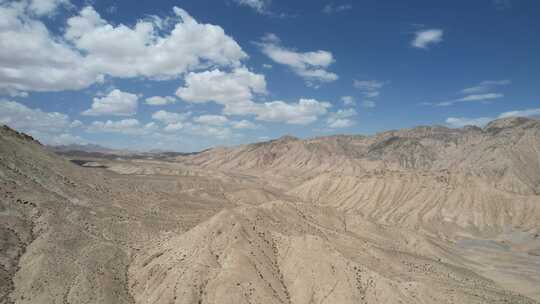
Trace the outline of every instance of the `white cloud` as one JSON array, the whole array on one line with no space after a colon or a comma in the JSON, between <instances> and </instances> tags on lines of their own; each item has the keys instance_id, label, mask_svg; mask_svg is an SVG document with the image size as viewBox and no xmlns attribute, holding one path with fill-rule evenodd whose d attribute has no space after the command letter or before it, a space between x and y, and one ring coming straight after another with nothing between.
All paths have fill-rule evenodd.
<instances>
[{"instance_id":1,"label":"white cloud","mask_svg":"<svg viewBox=\"0 0 540 304\"><path fill-rule=\"evenodd\" d=\"M233 134L229 128L226 128L206 125L188 124L185 132L189 134L194 135L206 137L213 137L219 139L225 139L230 138Z\"/></svg>"},{"instance_id":2,"label":"white cloud","mask_svg":"<svg viewBox=\"0 0 540 304\"><path fill-rule=\"evenodd\" d=\"M205 125L221 126L225 125L229 123L229 121L226 116L216 115L202 115L192 119L196 122Z\"/></svg>"},{"instance_id":3,"label":"white cloud","mask_svg":"<svg viewBox=\"0 0 540 304\"><path fill-rule=\"evenodd\" d=\"M27 2L0 2L0 95L12 95L18 91L54 91L82 89L99 80L99 73L87 69L81 54L75 50L64 41L53 36L42 22L26 15L26 8L21 5Z\"/></svg>"},{"instance_id":4,"label":"white cloud","mask_svg":"<svg viewBox=\"0 0 540 304\"><path fill-rule=\"evenodd\" d=\"M176 77L190 70L213 64L227 66L238 65L241 59L248 57L231 37L227 36L221 27L209 24L200 24L184 10L174 6L175 15L167 22L176 22L170 33L160 36L158 29L163 26L164 21L156 16L150 20L141 20L133 27L129 27L122 24L114 26L105 21L92 7L85 7L78 16L69 18L65 38L75 44L77 48L87 53L86 60L87 64L93 68L113 76L122 77L135 77L140 76L161 79L167 79Z\"/></svg>"},{"instance_id":5,"label":"white cloud","mask_svg":"<svg viewBox=\"0 0 540 304\"><path fill-rule=\"evenodd\" d=\"M486 80L488 81L483 81L477 85L472 87L466 88L461 91L464 94L474 94L485 93L498 86L503 86L510 85L512 81L508 80Z\"/></svg>"},{"instance_id":6,"label":"white cloud","mask_svg":"<svg viewBox=\"0 0 540 304\"><path fill-rule=\"evenodd\" d=\"M102 121L94 121L87 129L87 131L92 132L118 133L130 135L143 135L151 133L157 130L158 128L156 124L152 122L143 125L136 119L130 118L116 121L108 120L104 122Z\"/></svg>"},{"instance_id":7,"label":"white cloud","mask_svg":"<svg viewBox=\"0 0 540 304\"><path fill-rule=\"evenodd\" d=\"M323 11L324 13L329 14L340 12L353 9L351 4L348 4L336 5L333 3L331 3L324 6Z\"/></svg>"},{"instance_id":8,"label":"white cloud","mask_svg":"<svg viewBox=\"0 0 540 304\"><path fill-rule=\"evenodd\" d=\"M271 1L269 0L232 0L239 5L249 7L255 10L260 13L267 13L268 6L270 5Z\"/></svg>"},{"instance_id":9,"label":"white cloud","mask_svg":"<svg viewBox=\"0 0 540 304\"><path fill-rule=\"evenodd\" d=\"M247 56L233 38L227 35L220 26L199 23L184 10L174 7L174 16L164 19L154 16L139 20L134 26L114 25L104 20L90 5L81 10L77 16L69 18L63 36L58 36L50 32L45 24L32 14L27 1L21 2L0 2L0 94L12 94L17 91L49 91L78 90L103 81L105 75L124 78L145 77L156 80L176 78L189 71L211 66L238 66ZM50 14L59 4L68 2L61 0L42 0L29 3L40 12Z\"/></svg>"},{"instance_id":10,"label":"white cloud","mask_svg":"<svg viewBox=\"0 0 540 304\"><path fill-rule=\"evenodd\" d=\"M354 109L350 108L351 109L341 109L336 112L330 114L327 119L327 123L328 127L333 128L347 128L353 126L356 122L350 118L357 115L357 113Z\"/></svg>"},{"instance_id":11,"label":"white cloud","mask_svg":"<svg viewBox=\"0 0 540 304\"><path fill-rule=\"evenodd\" d=\"M28 6L28 9L33 13L40 16L43 15L49 15L54 13L59 6L71 6L71 4L69 0L31 0Z\"/></svg>"},{"instance_id":12,"label":"white cloud","mask_svg":"<svg viewBox=\"0 0 540 304\"><path fill-rule=\"evenodd\" d=\"M331 106L329 102L322 102L312 99L300 99L298 103L287 103L280 101L267 102L258 106L256 119L258 120L272 122L284 122L290 124L294 124L303 125L311 123L317 120L319 116L325 115Z\"/></svg>"},{"instance_id":13,"label":"white cloud","mask_svg":"<svg viewBox=\"0 0 540 304\"><path fill-rule=\"evenodd\" d=\"M457 103L466 102L484 102L496 99L504 98L504 94L496 93L487 93L485 94L473 94L465 96L461 98L443 102L436 103L435 105L438 106L449 106L453 105Z\"/></svg>"},{"instance_id":14,"label":"white cloud","mask_svg":"<svg viewBox=\"0 0 540 304\"><path fill-rule=\"evenodd\" d=\"M196 73L193 72L188 74L185 79L185 85L177 90L176 95L180 98L187 102L196 103L204 103L212 101L224 106L224 113L229 114L245 115L253 112L253 104L252 100L256 94L267 94L266 83L264 75L255 74L244 68L238 68L229 73L223 72L219 70L215 70Z\"/></svg>"},{"instance_id":15,"label":"white cloud","mask_svg":"<svg viewBox=\"0 0 540 304\"><path fill-rule=\"evenodd\" d=\"M172 123L168 124L164 127L164 131L169 132L175 132L184 129L185 125L183 122L179 122L175 123Z\"/></svg>"},{"instance_id":16,"label":"white cloud","mask_svg":"<svg viewBox=\"0 0 540 304\"><path fill-rule=\"evenodd\" d=\"M167 111L162 110L155 112L152 114L152 118L155 120L159 121L166 124L171 124L180 123L185 121L189 118L191 114L190 112L184 113L169 112Z\"/></svg>"},{"instance_id":17,"label":"white cloud","mask_svg":"<svg viewBox=\"0 0 540 304\"><path fill-rule=\"evenodd\" d=\"M138 96L134 94L123 92L117 89L115 89L107 95L103 97L98 97L94 98L91 108L81 113L84 115L91 116L109 115L120 116L131 116L136 114L138 106Z\"/></svg>"},{"instance_id":18,"label":"white cloud","mask_svg":"<svg viewBox=\"0 0 540 304\"><path fill-rule=\"evenodd\" d=\"M26 132L35 131L53 133L59 133L70 128L79 126L80 122L76 123L70 119L67 115L56 112L45 112L39 109L32 109L20 103L12 101L0 100L0 122L18 130L21 130Z\"/></svg>"},{"instance_id":19,"label":"white cloud","mask_svg":"<svg viewBox=\"0 0 540 304\"><path fill-rule=\"evenodd\" d=\"M157 106L162 105L172 104L176 102L176 98L172 96L164 96L166 97L158 96L154 96L145 99L145 104Z\"/></svg>"},{"instance_id":20,"label":"white cloud","mask_svg":"<svg viewBox=\"0 0 540 304\"><path fill-rule=\"evenodd\" d=\"M490 122L493 119L489 117L472 118L460 117L450 117L446 119L446 122L449 126L454 127L463 127L468 125L479 126L483 126Z\"/></svg>"},{"instance_id":21,"label":"white cloud","mask_svg":"<svg viewBox=\"0 0 540 304\"><path fill-rule=\"evenodd\" d=\"M527 117L540 116L540 108L532 108L534 109L518 110L505 112L499 115L499 118L516 117Z\"/></svg>"},{"instance_id":22,"label":"white cloud","mask_svg":"<svg viewBox=\"0 0 540 304\"><path fill-rule=\"evenodd\" d=\"M350 96L342 96L341 99L344 105L348 106L355 105L356 103L354 97Z\"/></svg>"},{"instance_id":23,"label":"white cloud","mask_svg":"<svg viewBox=\"0 0 540 304\"><path fill-rule=\"evenodd\" d=\"M197 73L192 72L186 76L185 85L177 90L176 95L187 102L198 103L214 102L224 106L223 114L228 115L255 115L256 119L261 121L282 122L293 124L307 124L313 122L320 116L326 114L326 109L331 105L326 102L321 102L311 99L300 99L298 103L287 103L283 101L275 101L259 103L253 101L255 95L263 95L267 93L266 88L266 82L263 75L255 74L244 68L238 68L229 73L216 70Z\"/></svg>"},{"instance_id":24,"label":"white cloud","mask_svg":"<svg viewBox=\"0 0 540 304\"><path fill-rule=\"evenodd\" d=\"M262 64L263 68L267 69L271 69L274 67L270 64L263 64L263 66Z\"/></svg>"},{"instance_id":25,"label":"white cloud","mask_svg":"<svg viewBox=\"0 0 540 304\"><path fill-rule=\"evenodd\" d=\"M298 52L294 50L286 48L282 46L279 38L274 34L267 34L258 45L261 47L262 52L275 62L281 64L288 66L295 73L304 79L308 85L312 85L316 86L318 83L333 82L339 78L337 74L325 70L335 61L331 52L322 50L306 52Z\"/></svg>"},{"instance_id":26,"label":"white cloud","mask_svg":"<svg viewBox=\"0 0 540 304\"><path fill-rule=\"evenodd\" d=\"M443 30L439 29L426 29L428 30L423 30L415 32L415 38L411 43L413 47L425 49L429 47L428 46L442 42L443 32Z\"/></svg>"},{"instance_id":27,"label":"white cloud","mask_svg":"<svg viewBox=\"0 0 540 304\"><path fill-rule=\"evenodd\" d=\"M240 121L235 121L231 123L232 127L235 129L255 129L259 127L255 124L247 120L242 120Z\"/></svg>"},{"instance_id":28,"label":"white cloud","mask_svg":"<svg viewBox=\"0 0 540 304\"><path fill-rule=\"evenodd\" d=\"M56 112L45 112L39 109L32 109L20 103L4 100L0 100L0 123L5 124L13 128L30 134L37 137L46 143L54 143L54 141L59 141L62 137L65 139L70 136L69 131L83 125L79 120L71 120L67 115Z\"/></svg>"}]
</instances>

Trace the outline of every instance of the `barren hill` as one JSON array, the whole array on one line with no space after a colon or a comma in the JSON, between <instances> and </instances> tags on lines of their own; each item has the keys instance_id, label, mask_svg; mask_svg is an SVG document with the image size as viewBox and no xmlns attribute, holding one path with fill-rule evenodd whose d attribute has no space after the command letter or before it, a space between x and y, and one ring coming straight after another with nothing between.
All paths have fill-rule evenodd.
<instances>
[{"instance_id":1,"label":"barren hill","mask_svg":"<svg viewBox=\"0 0 540 304\"><path fill-rule=\"evenodd\" d=\"M31 138L6 127L0 130L0 303L423 303L539 303L540 277L540 120L512 118L494 121L482 129L474 127L451 129L435 126L385 132L374 136L332 136L303 140L288 136L272 141L231 148L214 149L164 162L156 160L103 160L109 169L80 167L46 150Z\"/></svg>"}]
</instances>

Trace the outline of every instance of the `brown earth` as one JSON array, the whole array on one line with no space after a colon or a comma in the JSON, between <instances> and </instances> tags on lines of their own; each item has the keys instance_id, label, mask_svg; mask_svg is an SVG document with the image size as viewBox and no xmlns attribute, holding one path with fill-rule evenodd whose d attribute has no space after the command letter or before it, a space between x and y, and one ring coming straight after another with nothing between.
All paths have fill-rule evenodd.
<instances>
[{"instance_id":1,"label":"brown earth","mask_svg":"<svg viewBox=\"0 0 540 304\"><path fill-rule=\"evenodd\" d=\"M230 148L219 148L192 155L157 160L139 159L89 159L88 163L100 165L79 166L47 150L32 138L5 127L0 132L0 303L474 303L538 303L540 297L540 120L512 118L494 121L484 128L449 129L442 127L424 127L380 133L374 136L333 136L302 140L287 136L273 141Z\"/></svg>"}]
</instances>

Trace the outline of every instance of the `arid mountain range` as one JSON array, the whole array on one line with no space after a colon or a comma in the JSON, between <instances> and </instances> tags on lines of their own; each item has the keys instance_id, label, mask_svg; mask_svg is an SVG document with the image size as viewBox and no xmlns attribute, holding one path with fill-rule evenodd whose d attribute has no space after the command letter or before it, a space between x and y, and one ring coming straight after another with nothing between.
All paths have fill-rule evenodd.
<instances>
[{"instance_id":1,"label":"arid mountain range","mask_svg":"<svg viewBox=\"0 0 540 304\"><path fill-rule=\"evenodd\" d=\"M493 121L483 128L467 127L460 129L426 126L381 133L373 136L330 136L303 140L288 136L271 141L228 148L217 148L190 155L166 154L156 157L111 158L100 155L58 155L28 136L4 126L0 130L0 303L335 303L540 303L540 119L508 118ZM96 163L100 165L81 166L77 164Z\"/></svg>"}]
</instances>

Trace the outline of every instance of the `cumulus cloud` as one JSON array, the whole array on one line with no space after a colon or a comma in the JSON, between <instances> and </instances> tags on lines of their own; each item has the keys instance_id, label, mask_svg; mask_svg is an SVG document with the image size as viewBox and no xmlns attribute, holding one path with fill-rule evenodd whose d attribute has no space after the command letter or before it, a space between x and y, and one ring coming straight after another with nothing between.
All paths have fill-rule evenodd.
<instances>
[{"instance_id":1,"label":"cumulus cloud","mask_svg":"<svg viewBox=\"0 0 540 304\"><path fill-rule=\"evenodd\" d=\"M69 7L71 4L69 0L31 0L28 5L28 9L34 14L39 15L37 16L45 15L49 15L54 13L58 7L63 6Z\"/></svg>"},{"instance_id":2,"label":"cumulus cloud","mask_svg":"<svg viewBox=\"0 0 540 304\"><path fill-rule=\"evenodd\" d=\"M215 64L227 66L239 64L240 60L247 56L233 39L225 34L224 30L219 26L199 23L184 10L175 6L173 19L176 23L170 32L162 36L158 30L164 21L156 16L150 20L139 20L133 28L123 25L113 26L106 21L91 7L85 7L78 15L67 20L68 25L64 37L74 43L77 48L87 53L86 60L87 64L93 68L113 76L122 77L132 77L141 76L160 79L168 79L176 77L190 70L211 64Z\"/></svg>"},{"instance_id":3,"label":"cumulus cloud","mask_svg":"<svg viewBox=\"0 0 540 304\"><path fill-rule=\"evenodd\" d=\"M212 101L224 106L224 113L229 114L244 115L253 112L253 104L252 100L256 94L267 94L265 75L256 74L251 72L245 68L237 68L229 73L218 70L207 71L197 73L193 72L188 74L185 79L185 85L177 90L176 95L184 101L194 103L204 103Z\"/></svg>"},{"instance_id":4,"label":"cumulus cloud","mask_svg":"<svg viewBox=\"0 0 540 304\"><path fill-rule=\"evenodd\" d=\"M0 100L0 123L5 124L20 131L25 132L37 137L47 143L59 142L63 137L66 141L69 135L74 140L76 138L68 132L83 125L79 120L71 120L67 115L56 112L46 112L39 109L33 109L17 102L5 100Z\"/></svg>"},{"instance_id":5,"label":"cumulus cloud","mask_svg":"<svg viewBox=\"0 0 540 304\"><path fill-rule=\"evenodd\" d=\"M158 130L158 126L152 122L146 124L142 124L136 119L131 118L129 119L124 119L116 121L109 120L105 121L94 121L86 130L90 132L119 133L129 135L142 135L149 134L157 130Z\"/></svg>"},{"instance_id":6,"label":"cumulus cloud","mask_svg":"<svg viewBox=\"0 0 540 304\"><path fill-rule=\"evenodd\" d=\"M91 116L109 115L118 116L131 116L136 114L138 106L138 96L134 94L123 92L117 89L115 89L107 95L103 97L98 97L94 98L91 108L81 113L84 115Z\"/></svg>"},{"instance_id":7,"label":"cumulus cloud","mask_svg":"<svg viewBox=\"0 0 540 304\"><path fill-rule=\"evenodd\" d=\"M475 94L484 93L489 91L499 86L504 86L512 84L510 80L485 80L487 81L483 81L476 85L471 87L466 88L461 91L464 94Z\"/></svg>"},{"instance_id":8,"label":"cumulus cloud","mask_svg":"<svg viewBox=\"0 0 540 304\"><path fill-rule=\"evenodd\" d=\"M335 5L334 3L330 3L326 5L325 5L322 11L327 14L329 14L341 12L353 9L351 4L347 4Z\"/></svg>"},{"instance_id":9,"label":"cumulus cloud","mask_svg":"<svg viewBox=\"0 0 540 304\"><path fill-rule=\"evenodd\" d=\"M224 116L220 115L200 115L202 116L195 117L193 120L198 123L206 125L222 126L228 124L229 122L228 118Z\"/></svg>"},{"instance_id":10,"label":"cumulus cloud","mask_svg":"<svg viewBox=\"0 0 540 304\"><path fill-rule=\"evenodd\" d=\"M243 6L249 7L260 13L267 13L268 8L271 2L270 0L232 0L237 4Z\"/></svg>"},{"instance_id":11,"label":"cumulus cloud","mask_svg":"<svg viewBox=\"0 0 540 304\"><path fill-rule=\"evenodd\" d=\"M154 112L151 117L155 120L159 121L166 124L171 124L183 122L187 120L190 116L191 114L190 112L184 113L170 112L163 110L159 110L161 111Z\"/></svg>"},{"instance_id":12,"label":"cumulus cloud","mask_svg":"<svg viewBox=\"0 0 540 304\"><path fill-rule=\"evenodd\" d=\"M176 78L187 72L210 66L237 66L247 56L233 38L227 35L220 26L199 23L184 10L174 6L174 15L164 19L156 16L140 20L134 26L114 25L105 20L90 6L83 8L78 15L68 19L66 27L62 37L51 33L43 22L30 12L34 6L36 10L46 12L50 6L54 11L56 5L67 1L42 0L31 2L0 2L0 94L5 95L17 91L51 91L74 90L85 88L94 83L103 81L105 76L128 78L135 77L145 77L156 80Z\"/></svg>"},{"instance_id":13,"label":"cumulus cloud","mask_svg":"<svg viewBox=\"0 0 540 304\"><path fill-rule=\"evenodd\" d=\"M163 105L172 104L176 102L176 98L172 96L164 96L166 97L158 96L154 96L145 99L145 104L149 105L158 106Z\"/></svg>"},{"instance_id":14,"label":"cumulus cloud","mask_svg":"<svg viewBox=\"0 0 540 304\"><path fill-rule=\"evenodd\" d=\"M0 2L0 95L12 95L18 91L54 91L82 89L101 79L99 73L87 69L82 55L71 47L64 41L53 36L42 22L26 15L27 11L23 5L26 2Z\"/></svg>"},{"instance_id":15,"label":"cumulus cloud","mask_svg":"<svg viewBox=\"0 0 540 304\"><path fill-rule=\"evenodd\" d=\"M307 125L317 120L319 116L325 115L331 106L329 102L322 102L312 99L301 99L296 103L287 103L280 101L267 102L259 105L256 118L258 120L272 122L284 122L290 124Z\"/></svg>"},{"instance_id":16,"label":"cumulus cloud","mask_svg":"<svg viewBox=\"0 0 540 304\"><path fill-rule=\"evenodd\" d=\"M255 115L256 119L261 121L282 122L293 124L305 124L313 122L320 116L326 114L326 109L330 107L330 103L309 99L301 99L296 103L287 103L283 101L255 102L253 97L266 94L266 82L263 75L255 74L244 68L237 68L230 72L225 72L218 70L208 71L196 73L192 72L186 76L185 85L177 90L176 94L184 101L194 103L201 103L214 102L223 106L223 115Z\"/></svg>"},{"instance_id":17,"label":"cumulus cloud","mask_svg":"<svg viewBox=\"0 0 540 304\"><path fill-rule=\"evenodd\" d=\"M350 118L357 115L357 113L354 109L350 108L351 109L341 109L336 112L332 113L330 113L327 119L327 124L329 128L347 128L353 126L356 122Z\"/></svg>"},{"instance_id":18,"label":"cumulus cloud","mask_svg":"<svg viewBox=\"0 0 540 304\"><path fill-rule=\"evenodd\" d=\"M45 112L39 109L32 109L20 103L3 100L0 103L0 122L13 128L27 132L29 131L50 132L58 133L70 128L71 128L73 123L67 115L56 112ZM78 123L72 126L77 127Z\"/></svg>"},{"instance_id":19,"label":"cumulus cloud","mask_svg":"<svg viewBox=\"0 0 540 304\"><path fill-rule=\"evenodd\" d=\"M235 129L255 129L259 127L255 124L247 120L242 120L240 121L235 121L231 123L232 127Z\"/></svg>"},{"instance_id":20,"label":"cumulus cloud","mask_svg":"<svg viewBox=\"0 0 540 304\"><path fill-rule=\"evenodd\" d=\"M274 34L267 34L258 44L265 55L275 62L289 67L295 73L304 79L308 85L317 86L319 83L332 82L339 78L337 74L325 70L335 61L331 52L322 50L306 52L299 52L282 46L279 38Z\"/></svg>"},{"instance_id":21,"label":"cumulus cloud","mask_svg":"<svg viewBox=\"0 0 540 304\"><path fill-rule=\"evenodd\" d=\"M426 30L421 30L416 32L415 34L415 38L411 43L412 47L426 49L431 45L437 44L443 41L443 30L439 29L428 29Z\"/></svg>"}]
</instances>

